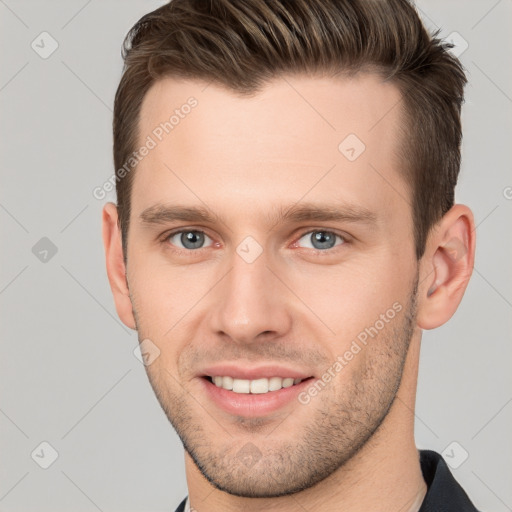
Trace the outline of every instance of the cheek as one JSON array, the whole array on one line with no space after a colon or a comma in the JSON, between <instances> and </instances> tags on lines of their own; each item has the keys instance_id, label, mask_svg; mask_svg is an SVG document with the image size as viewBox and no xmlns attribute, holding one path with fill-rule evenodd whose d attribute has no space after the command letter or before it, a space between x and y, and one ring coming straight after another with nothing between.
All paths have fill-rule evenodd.
<instances>
[{"instance_id":1,"label":"cheek","mask_svg":"<svg viewBox=\"0 0 512 512\"><path fill-rule=\"evenodd\" d=\"M189 269L173 266L159 258L153 258L149 255L141 254L139 258L133 258L133 271L129 271L129 281L130 291L136 311L142 324L149 328L160 336L164 335L171 328L196 304L204 293L208 280L207 276L201 275L191 267Z\"/></svg>"},{"instance_id":2,"label":"cheek","mask_svg":"<svg viewBox=\"0 0 512 512\"><path fill-rule=\"evenodd\" d=\"M403 261L398 262L393 254L386 253L382 255L369 255L351 260L336 266L311 267L306 271L290 273L287 279L293 283L293 290L306 306L301 308L310 319L321 328L320 334L325 335L325 339L337 344L340 350L366 328L371 326L397 302L403 306L408 299L412 269L409 262Z\"/></svg>"},{"instance_id":3,"label":"cheek","mask_svg":"<svg viewBox=\"0 0 512 512\"><path fill-rule=\"evenodd\" d=\"M173 266L159 258L147 254L132 258L133 264L128 273L128 278L133 309L136 317L140 340L148 338L159 347L160 354L157 360L148 367L148 371L154 374L170 371L173 375L177 374L178 357L190 342L197 337L196 331L202 324L208 299L205 295L218 279L216 270L212 267L207 270L200 270L199 266L192 266L187 269Z\"/></svg>"}]
</instances>

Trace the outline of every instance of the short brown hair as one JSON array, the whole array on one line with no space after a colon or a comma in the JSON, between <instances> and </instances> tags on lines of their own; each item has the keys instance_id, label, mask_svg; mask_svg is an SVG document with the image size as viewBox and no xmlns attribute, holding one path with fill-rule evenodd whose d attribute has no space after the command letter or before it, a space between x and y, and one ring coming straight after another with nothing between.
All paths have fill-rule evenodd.
<instances>
[{"instance_id":1,"label":"short brown hair","mask_svg":"<svg viewBox=\"0 0 512 512\"><path fill-rule=\"evenodd\" d=\"M133 172L121 171L138 144L140 110L144 96L152 84L160 78L170 76L213 81L241 94L255 94L268 80L285 73L352 73L369 67L397 85L402 95L405 125L402 148L403 174L410 189L416 252L418 260L423 254L429 229L454 205L454 191L459 172L461 133L460 113L466 77L460 62L447 51L452 46L427 32L413 6L406 0L171 0L169 3L143 16L128 33L123 44L124 70L115 97L113 127L113 146L117 199L124 254L126 260Z\"/></svg>"}]
</instances>

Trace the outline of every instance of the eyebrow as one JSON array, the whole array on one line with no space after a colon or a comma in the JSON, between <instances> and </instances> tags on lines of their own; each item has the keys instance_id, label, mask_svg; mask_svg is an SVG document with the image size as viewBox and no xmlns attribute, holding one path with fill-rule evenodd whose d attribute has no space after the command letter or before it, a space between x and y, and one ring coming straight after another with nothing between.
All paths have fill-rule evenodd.
<instances>
[{"instance_id":1,"label":"eyebrow","mask_svg":"<svg viewBox=\"0 0 512 512\"><path fill-rule=\"evenodd\" d=\"M307 221L326 221L359 223L374 225L378 222L377 215L372 211L362 206L351 204L320 204L303 202L285 206L277 206L266 216L269 227L279 223L295 223ZM193 206L171 205L158 203L145 209L139 216L141 223L147 225L160 225L176 221L182 221L196 223L214 224L219 221L219 217L203 206Z\"/></svg>"}]
</instances>

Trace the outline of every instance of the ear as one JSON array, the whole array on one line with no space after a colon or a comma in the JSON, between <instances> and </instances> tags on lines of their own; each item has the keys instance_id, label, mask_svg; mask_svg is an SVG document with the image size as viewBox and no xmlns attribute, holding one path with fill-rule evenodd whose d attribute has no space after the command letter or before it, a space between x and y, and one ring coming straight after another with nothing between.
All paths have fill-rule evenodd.
<instances>
[{"instance_id":1,"label":"ear","mask_svg":"<svg viewBox=\"0 0 512 512\"><path fill-rule=\"evenodd\" d=\"M430 232L427 240L425 252L421 260L420 267L421 282L419 292L417 322L420 329L432 329L440 326L446 322L452 317L460 303L465 291L473 270L475 251L475 226L472 212L467 206L459 204L453 206Z\"/></svg>"},{"instance_id":2,"label":"ear","mask_svg":"<svg viewBox=\"0 0 512 512\"><path fill-rule=\"evenodd\" d=\"M121 233L119 228L117 206L113 203L109 202L103 207L102 224L102 230L106 259L106 265L108 277L118 315L123 323L130 328L136 330L136 325L132 308L126 276L126 269L123 257Z\"/></svg>"}]
</instances>

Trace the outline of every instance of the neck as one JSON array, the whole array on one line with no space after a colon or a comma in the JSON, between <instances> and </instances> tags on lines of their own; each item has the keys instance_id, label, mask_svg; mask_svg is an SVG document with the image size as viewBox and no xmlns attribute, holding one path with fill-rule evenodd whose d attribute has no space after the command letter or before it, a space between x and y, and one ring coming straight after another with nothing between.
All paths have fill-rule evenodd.
<instances>
[{"instance_id":1,"label":"neck","mask_svg":"<svg viewBox=\"0 0 512 512\"><path fill-rule=\"evenodd\" d=\"M423 478L419 461L419 454L414 441L414 412L420 341L421 334L417 331L411 342L399 390L387 416L373 436L360 451L345 464L327 478L313 487L292 495L275 498L242 498L217 490L203 476L186 452L185 461L190 504L196 512L231 512L242 510L249 512L292 512L298 509L311 510L357 512L377 511L382 512L418 512L425 495L427 488Z\"/></svg>"}]
</instances>

